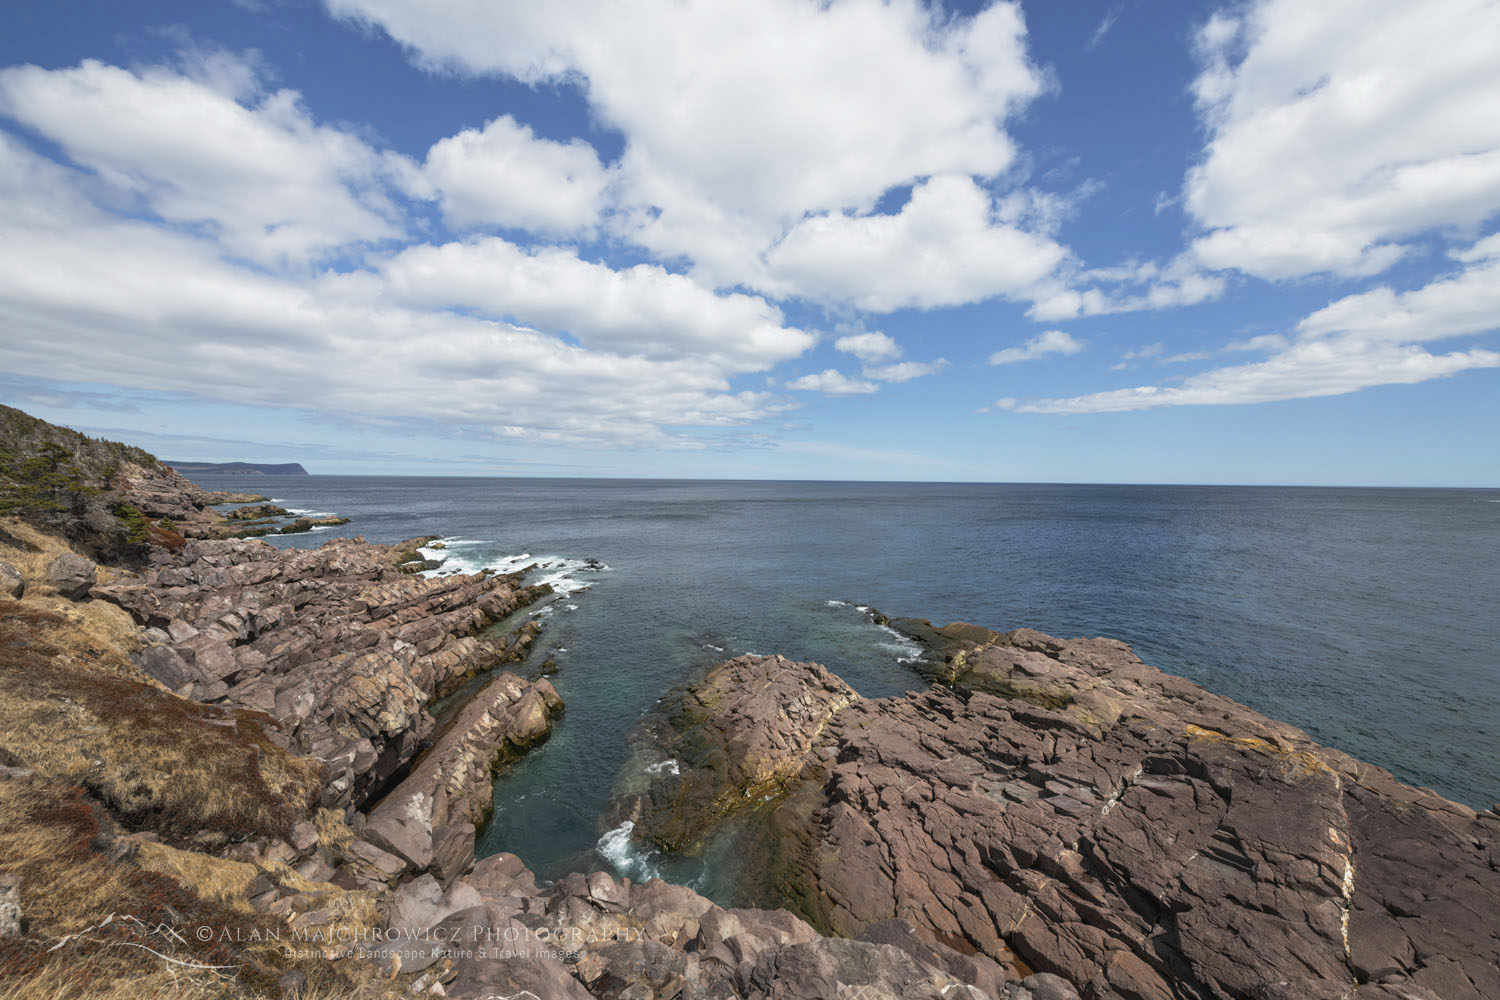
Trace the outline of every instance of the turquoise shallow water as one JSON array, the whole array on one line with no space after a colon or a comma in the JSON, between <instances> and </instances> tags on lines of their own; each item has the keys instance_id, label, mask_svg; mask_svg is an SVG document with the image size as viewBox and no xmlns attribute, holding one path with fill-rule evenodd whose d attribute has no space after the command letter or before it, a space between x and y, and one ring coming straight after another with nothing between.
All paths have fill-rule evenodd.
<instances>
[{"instance_id":1,"label":"turquoise shallow water","mask_svg":"<svg viewBox=\"0 0 1500 1000\"><path fill-rule=\"evenodd\" d=\"M1500 801L1500 491L945 484L806 483L336 477L201 477L207 487L261 490L297 508L351 515L349 526L276 542L307 546L344 533L387 542L423 533L448 536L455 565L478 567L520 554L558 565L539 573L591 588L564 597L549 611L546 641L561 669L554 679L568 709L552 740L497 783L495 815L480 850L517 852L543 877L577 866L609 862L639 876L650 866L712 889L717 880L705 871L730 861L645 858L600 845L596 819L619 772L661 762L628 758L627 734L665 693L711 662L744 651L823 661L867 696L894 693L914 684L899 659L911 651L857 609L860 604L894 614L1125 639L1147 661L1307 729L1321 740L1476 807ZM584 572L571 562L589 556L609 565L607 571Z\"/></svg>"}]
</instances>

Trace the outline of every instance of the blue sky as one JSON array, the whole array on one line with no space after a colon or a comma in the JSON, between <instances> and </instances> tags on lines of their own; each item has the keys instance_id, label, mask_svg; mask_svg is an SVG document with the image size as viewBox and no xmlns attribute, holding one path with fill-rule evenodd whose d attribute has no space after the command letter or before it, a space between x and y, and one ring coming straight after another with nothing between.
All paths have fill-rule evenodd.
<instances>
[{"instance_id":1,"label":"blue sky","mask_svg":"<svg viewBox=\"0 0 1500 1000\"><path fill-rule=\"evenodd\" d=\"M1500 4L1489 0L931 5L873 0L487 5L448 0L214 1L132 4L17 0L0 54L0 399L47 418L186 460L302 460L313 472L1500 486L1500 225Z\"/></svg>"}]
</instances>

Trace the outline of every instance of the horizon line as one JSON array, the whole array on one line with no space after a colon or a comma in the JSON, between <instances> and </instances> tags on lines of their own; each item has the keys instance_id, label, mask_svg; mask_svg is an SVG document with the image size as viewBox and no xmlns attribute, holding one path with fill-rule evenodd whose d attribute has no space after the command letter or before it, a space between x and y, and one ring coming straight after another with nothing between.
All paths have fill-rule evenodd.
<instances>
[{"instance_id":1,"label":"horizon line","mask_svg":"<svg viewBox=\"0 0 1500 1000\"><path fill-rule=\"evenodd\" d=\"M214 475L251 483L266 479L289 480L329 478L484 479L504 479L703 483L707 482L758 483L859 484L863 485L1036 486L1156 487L1265 489L1458 490L1500 491L1500 486L1423 484L1419 485L1364 483L1269 482L1265 483L1228 482L1053 480L955 480L768 478L656 476L635 476L616 474L570 474L544 475L520 473L313 473L289 475L199 472L194 475ZM250 464L293 464L289 463L245 463ZM182 474L191 481L194 476Z\"/></svg>"}]
</instances>

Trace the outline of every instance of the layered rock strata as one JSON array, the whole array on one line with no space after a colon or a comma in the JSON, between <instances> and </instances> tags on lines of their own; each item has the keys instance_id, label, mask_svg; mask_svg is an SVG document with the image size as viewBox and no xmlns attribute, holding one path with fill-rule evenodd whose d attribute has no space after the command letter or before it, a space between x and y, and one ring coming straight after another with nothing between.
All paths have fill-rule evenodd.
<instances>
[{"instance_id":1,"label":"layered rock strata","mask_svg":"<svg viewBox=\"0 0 1500 1000\"><path fill-rule=\"evenodd\" d=\"M371 810L362 836L403 859L414 873L430 870L446 884L464 872L474 859L475 837L493 811L493 776L498 767L546 738L563 703L550 683L543 678L530 684L508 672L491 681L461 710L446 733L425 753L407 777Z\"/></svg>"},{"instance_id":2,"label":"layered rock strata","mask_svg":"<svg viewBox=\"0 0 1500 1000\"><path fill-rule=\"evenodd\" d=\"M668 710L651 725L651 739L657 747L658 776L643 793L618 798L604 822L611 827L628 820L635 824L634 835L667 852L694 851L716 824L769 796L780 796L799 775L833 715L859 698L852 688L821 665L774 658L739 657L725 663L702 680L670 697Z\"/></svg>"},{"instance_id":3,"label":"layered rock strata","mask_svg":"<svg viewBox=\"0 0 1500 1000\"><path fill-rule=\"evenodd\" d=\"M718 751L733 758L743 746L784 747L782 767L801 766L776 820L791 842L776 859L781 896L825 931L852 937L893 918L910 922L924 940L987 956L1016 977L1031 969L1066 977L1087 998L1296 998L1474 1000L1500 995L1500 818L1456 804L1315 742L1307 734L1140 662L1123 642L1105 639L1058 640L1026 628L1003 634L980 628L895 622L932 645L935 660L924 669L949 681L899 698L848 701L809 750L799 723L769 706L749 720L741 699L722 722L741 736ZM836 702L816 672L772 658L740 659L709 673L708 691L730 676L744 690L795 682L808 699ZM681 767L727 775L773 768L688 760Z\"/></svg>"},{"instance_id":4,"label":"layered rock strata","mask_svg":"<svg viewBox=\"0 0 1500 1000\"><path fill-rule=\"evenodd\" d=\"M121 606L144 628L148 644L137 656L142 670L175 692L199 701L225 703L262 711L280 721L294 748L318 759L329 769L325 805L362 805L404 770L434 731L428 704L457 688L467 678L519 658L541 629L532 619L506 634L487 631L497 622L550 592L550 587L524 587L517 576L457 575L433 579L398 572L393 562L402 547L377 546L355 539L334 541L314 550L279 550L259 541L190 541L179 552L156 551L146 571L94 589L93 594Z\"/></svg>"}]
</instances>

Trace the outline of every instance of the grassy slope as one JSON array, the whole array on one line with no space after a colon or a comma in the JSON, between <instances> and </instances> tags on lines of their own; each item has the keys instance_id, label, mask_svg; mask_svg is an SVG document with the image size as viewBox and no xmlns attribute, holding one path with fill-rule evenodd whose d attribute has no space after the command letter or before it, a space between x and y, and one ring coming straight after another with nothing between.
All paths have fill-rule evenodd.
<instances>
[{"instance_id":1,"label":"grassy slope","mask_svg":"<svg viewBox=\"0 0 1500 1000\"><path fill-rule=\"evenodd\" d=\"M312 817L322 779L316 762L281 749L266 737L272 721L259 713L206 706L175 696L138 671L129 658L140 646L136 629L122 610L101 600L65 601L44 579L45 568L63 551L85 549L92 555L110 554L98 543L125 540L131 525L110 507L109 476L125 461L151 467L157 460L136 448L97 441L0 406L0 560L19 568L28 585L22 601L0 599L0 765L10 770L0 773L0 875L19 876L24 935L0 942L0 1000L68 1000L90 998L280 996L276 978L291 968L306 974L311 998L381 998L390 991L361 964L340 963L262 943L175 940L166 929L207 925L251 931L285 926L248 908L248 895L259 879L309 892L285 866L236 862L192 848L251 837L262 841L284 835L294 821ZM330 909L345 907L350 923L367 925L378 918L359 894L323 886ZM117 839L130 831L149 831L163 840L159 845Z\"/></svg>"}]
</instances>

